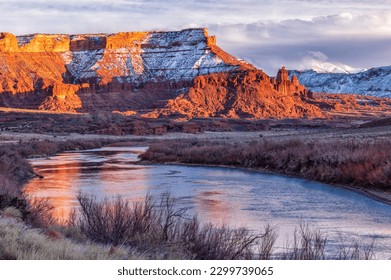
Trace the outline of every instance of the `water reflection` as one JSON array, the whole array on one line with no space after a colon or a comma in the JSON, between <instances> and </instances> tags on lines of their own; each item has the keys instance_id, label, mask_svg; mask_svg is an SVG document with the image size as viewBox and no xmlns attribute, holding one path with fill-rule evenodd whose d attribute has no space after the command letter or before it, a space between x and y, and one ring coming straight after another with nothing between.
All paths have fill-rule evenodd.
<instances>
[{"instance_id":1,"label":"water reflection","mask_svg":"<svg viewBox=\"0 0 391 280\"><path fill-rule=\"evenodd\" d=\"M30 196L43 197L50 197L56 209L57 218L62 219L77 205L76 197L79 190L94 195L99 199L109 196L113 197L119 195L134 202L143 200L148 193L157 196L169 192L178 199L178 207L189 209L189 214L197 214L201 221L219 225L226 224L232 227L246 226L257 231L267 222L278 226L280 233L279 246L283 245L284 239L292 234L295 227L303 221L328 233L330 242L336 242L340 233L359 240L365 237L375 237L378 243L377 250L383 253L382 257L391 257L391 207L353 192L309 181L224 168L196 167L162 165L142 166L134 164L139 153L147 148L124 148L106 148L73 153L64 153L52 158L31 160L38 173L42 174L45 178L31 180L23 190Z\"/></svg>"},{"instance_id":2,"label":"water reflection","mask_svg":"<svg viewBox=\"0 0 391 280\"><path fill-rule=\"evenodd\" d=\"M68 216L70 210L77 205L75 198L77 194L76 190L73 187L74 183L79 180L82 174L82 162L78 161L69 161L66 156L64 158L54 162L46 162L49 160L41 160L38 170L45 176L45 180L39 179L34 180L24 188L24 193L32 197L50 197L50 201L54 208L54 213L56 218L61 219L65 216Z\"/></svg>"},{"instance_id":3,"label":"water reflection","mask_svg":"<svg viewBox=\"0 0 391 280\"><path fill-rule=\"evenodd\" d=\"M137 159L138 154L146 149L145 147L128 149L124 154L122 148L114 147L112 148L89 150L81 153L75 152L63 153L51 158L39 159L32 160L34 168L38 173L44 176L44 179L33 179L25 186L24 193L31 197L49 197L51 203L54 207L54 214L57 219L61 221L67 218L71 210L79 206L76 198L79 191L95 195L99 200L107 196L115 196L120 195L140 201L148 192L148 187L142 183L145 182L143 172L144 168L132 165ZM128 189L124 188L124 184L130 185L129 182L136 177L138 177L137 187L141 190L142 194L139 198L127 196Z\"/></svg>"}]
</instances>

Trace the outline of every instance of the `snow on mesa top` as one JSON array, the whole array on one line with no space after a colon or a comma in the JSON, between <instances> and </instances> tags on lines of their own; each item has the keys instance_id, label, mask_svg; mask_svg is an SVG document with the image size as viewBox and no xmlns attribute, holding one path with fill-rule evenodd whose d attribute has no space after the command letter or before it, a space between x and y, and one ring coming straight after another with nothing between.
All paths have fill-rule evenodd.
<instances>
[{"instance_id":1,"label":"snow on mesa top","mask_svg":"<svg viewBox=\"0 0 391 280\"><path fill-rule=\"evenodd\" d=\"M252 66L224 52L215 45L215 36L208 36L207 28L165 32L124 32L113 34L87 34L73 35L51 34L36 34L17 36L7 33L0 33L0 52L46 52L61 53L61 57L67 70L68 79L74 84L88 81L96 77L101 83L110 82L114 78L120 83L131 83L136 84L148 82L171 81L190 81L198 75L231 71L240 67L253 68Z\"/></svg>"},{"instance_id":2,"label":"snow on mesa top","mask_svg":"<svg viewBox=\"0 0 391 280\"><path fill-rule=\"evenodd\" d=\"M8 33L0 33L0 107L35 109L66 112L132 111L141 116L151 118L163 116L210 117L220 116L237 118L294 117L319 117L323 115L321 108L313 104L313 100L308 101L308 92L295 77L289 78L285 68L281 69L276 78L270 78L261 70L228 54L218 47L214 36L208 36L207 29L188 29L180 31L156 32L123 32L112 34L35 34L18 36Z\"/></svg>"}]
</instances>

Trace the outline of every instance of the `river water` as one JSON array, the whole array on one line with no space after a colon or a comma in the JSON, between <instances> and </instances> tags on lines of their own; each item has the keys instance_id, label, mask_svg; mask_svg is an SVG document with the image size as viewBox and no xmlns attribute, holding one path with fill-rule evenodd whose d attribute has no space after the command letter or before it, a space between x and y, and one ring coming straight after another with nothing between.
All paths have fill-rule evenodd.
<instances>
[{"instance_id":1,"label":"river water","mask_svg":"<svg viewBox=\"0 0 391 280\"><path fill-rule=\"evenodd\" d=\"M78 206L76 198L79 191L94 195L98 198L121 196L133 201L141 201L148 193L156 197L169 191L178 201L178 207L188 208L189 214L197 214L201 221L220 225L224 224L234 227L245 226L254 230L262 229L263 225L268 222L278 227L279 231L278 247L280 248L291 239L294 228L304 221L312 227L324 231L327 235L331 245L338 246L342 238L346 241L356 240L365 243L375 240L376 258L385 259L391 258L391 206L373 200L355 192L306 180L228 168L163 165L136 165L137 157L146 147L108 147L100 149L63 153L53 157L30 160L36 171L45 179L33 179L25 187L24 192L33 197L49 197L56 210L55 214L60 219L65 218L71 209Z\"/></svg>"}]
</instances>

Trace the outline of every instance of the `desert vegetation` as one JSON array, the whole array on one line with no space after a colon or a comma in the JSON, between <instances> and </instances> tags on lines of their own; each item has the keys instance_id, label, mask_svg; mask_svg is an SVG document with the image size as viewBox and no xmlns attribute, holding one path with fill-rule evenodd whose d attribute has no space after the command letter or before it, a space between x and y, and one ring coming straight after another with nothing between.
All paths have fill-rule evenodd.
<instances>
[{"instance_id":1,"label":"desert vegetation","mask_svg":"<svg viewBox=\"0 0 391 280\"><path fill-rule=\"evenodd\" d=\"M36 175L25 157L51 155L64 150L94 148L110 143L110 141L67 141L63 142L41 141L22 142L17 145L4 145L0 147L0 259L127 259L131 258L146 259L370 259L374 257L374 243L342 242L336 252L329 250L330 243L326 234L314 229L303 223L293 233L282 250L275 247L279 229L267 224L257 232L242 228L217 227L211 224L204 224L196 217L190 216L185 209L178 209L174 198L167 193L159 198L147 196L143 202L132 204L120 197L99 201L94 197L80 193L78 199L80 206L69 218L67 223L60 223L52 217L50 201L25 197L21 193L22 183ZM179 162L197 164L225 165L266 169L315 178L324 181L359 185L370 182L370 187L388 189L390 177L385 175L376 177L376 173L389 167L389 141L360 142L337 142L333 143L289 141L270 141L261 139L255 142L238 144L221 143L195 140L181 141L168 141L151 145L150 149L141 157L145 160L160 162ZM363 166L362 172L354 173L348 168ZM341 181L341 174L344 174L345 181Z\"/></svg>"},{"instance_id":2,"label":"desert vegetation","mask_svg":"<svg viewBox=\"0 0 391 280\"><path fill-rule=\"evenodd\" d=\"M260 140L249 143L226 143L194 140L168 141L152 144L145 153L141 155L142 160L158 163L175 163L221 165L274 171L335 184L341 184L369 189L390 190L391 186L391 140L367 140L357 139L325 141L319 140L310 140L306 141L302 139L289 140L279 139L270 140L262 138Z\"/></svg>"},{"instance_id":3,"label":"desert vegetation","mask_svg":"<svg viewBox=\"0 0 391 280\"><path fill-rule=\"evenodd\" d=\"M275 244L278 236L277 227L267 224L257 233L244 228L237 228L233 229L226 226L218 227L211 224L204 224L195 216L189 216L186 210L178 208L175 198L167 193L158 198L147 195L143 202L131 204L120 197L99 201L94 197L79 192L78 200L80 204L79 214L73 211L66 226L67 230L82 236L91 242L118 247L135 249L139 256L156 259L198 259L205 260L216 259L220 260L273 259L319 260L324 259L370 259L374 256L373 243L364 243L342 244L337 253L329 251L327 235L302 223L292 235L292 241L286 243L282 252L276 252Z\"/></svg>"},{"instance_id":4,"label":"desert vegetation","mask_svg":"<svg viewBox=\"0 0 391 280\"><path fill-rule=\"evenodd\" d=\"M14 218L8 217L2 217L0 220L0 260L10 260L14 259L27 260L57 260L72 259L76 260L87 259L126 259L141 258L134 255L130 249L119 246L115 247L108 245L95 244L87 241L82 243L74 241L68 238L63 238L47 230L32 228L19 220ZM8 208L2 211L2 216L9 215L12 211L14 216L18 212L16 209Z\"/></svg>"},{"instance_id":5,"label":"desert vegetation","mask_svg":"<svg viewBox=\"0 0 391 280\"><path fill-rule=\"evenodd\" d=\"M218 227L211 224L204 224L195 216L190 216L185 209L178 208L175 199L166 193L159 198L148 196L142 202L131 204L120 197L99 201L94 197L80 193L78 197L80 207L72 212L67 221L60 223L51 216L52 208L48 200L26 200L26 204L22 207L16 205L4 207L0 211L0 259L202 259L236 260L243 259L298 259L302 260L319 259L370 259L374 257L374 243L367 244L359 242L342 244L337 252L328 250L328 242L327 235L304 224L300 225L282 251L276 252L275 244L278 236L278 229L267 223L258 233L244 228L230 228L226 226Z\"/></svg>"}]
</instances>

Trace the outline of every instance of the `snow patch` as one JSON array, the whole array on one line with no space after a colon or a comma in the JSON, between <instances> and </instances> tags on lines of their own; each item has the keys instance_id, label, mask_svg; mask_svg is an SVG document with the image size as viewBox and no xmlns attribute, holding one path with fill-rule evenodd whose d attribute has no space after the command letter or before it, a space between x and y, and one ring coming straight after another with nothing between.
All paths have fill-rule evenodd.
<instances>
[{"instance_id":1,"label":"snow patch","mask_svg":"<svg viewBox=\"0 0 391 280\"><path fill-rule=\"evenodd\" d=\"M125 81L129 81L136 83L142 83L155 80L158 81L188 81L193 79L198 75L235 70L238 66L231 65L226 63L219 57L211 51L207 44L205 35L203 29L190 29L188 30L169 32L153 32L147 35L144 40L128 47L111 50L66 52L62 56L69 72L75 77L75 81L80 81L89 78L94 77L98 78L97 70L100 69L106 73L111 73L113 77L127 77ZM71 39L79 39L75 34ZM97 40L102 37L97 36Z\"/></svg>"},{"instance_id":2,"label":"snow patch","mask_svg":"<svg viewBox=\"0 0 391 280\"><path fill-rule=\"evenodd\" d=\"M391 97L391 66L384 67L372 68L362 72L352 74L338 73L319 73L313 70L303 71L296 71L298 70L289 71L290 76L295 75L299 78L300 83L304 85L312 91L316 92L339 93L349 93L367 95L381 97Z\"/></svg>"}]
</instances>

